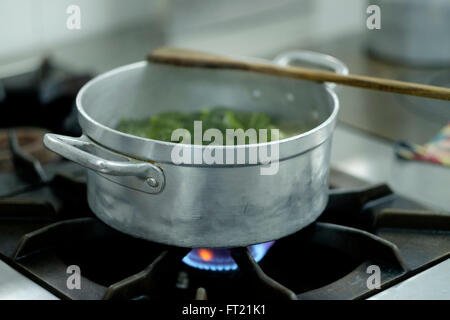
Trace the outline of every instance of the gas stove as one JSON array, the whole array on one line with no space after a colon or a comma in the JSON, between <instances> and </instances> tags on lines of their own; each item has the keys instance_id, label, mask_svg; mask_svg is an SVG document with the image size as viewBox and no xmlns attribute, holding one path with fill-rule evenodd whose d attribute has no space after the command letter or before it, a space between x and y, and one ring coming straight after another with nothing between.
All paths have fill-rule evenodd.
<instances>
[{"instance_id":1,"label":"gas stove","mask_svg":"<svg viewBox=\"0 0 450 320\"><path fill-rule=\"evenodd\" d=\"M405 298L404 292L423 292L422 298L450 298L448 285L439 290L450 272L450 214L435 211L395 193L385 184L369 185L332 168L330 176L330 196L327 208L316 222L290 236L250 247L217 249L172 247L131 237L109 227L96 218L87 203L85 169L73 163L62 160L42 147L42 136L47 130L74 135L80 133L73 107L73 100L78 89L89 77L85 75L75 76L56 67L45 59L38 67L27 73L4 80L0 97L2 107L15 110L11 116L2 120L0 135L0 299L89 299L156 300L160 299L221 301L232 298L250 298L270 300L321 299L378 299ZM29 114L25 117L17 106L28 105ZM41 116L47 114L57 115L52 118ZM420 290L410 289L419 283Z\"/></svg>"},{"instance_id":2,"label":"gas stove","mask_svg":"<svg viewBox=\"0 0 450 320\"><path fill-rule=\"evenodd\" d=\"M418 203L395 194L384 184L349 190L337 188L343 176L332 172L329 204L316 222L292 235L272 242L248 247L226 249L190 248L172 247L131 237L109 227L96 218L88 206L86 198L85 169L69 162L58 160L42 165L10 137L15 167L14 171L0 173L0 283L7 284L0 291L0 299L105 299L146 300L161 299L222 301L231 298L252 298L269 300L292 299L363 299L377 296L449 261L450 253L450 215L431 211ZM448 288L442 297L450 298Z\"/></svg>"}]
</instances>

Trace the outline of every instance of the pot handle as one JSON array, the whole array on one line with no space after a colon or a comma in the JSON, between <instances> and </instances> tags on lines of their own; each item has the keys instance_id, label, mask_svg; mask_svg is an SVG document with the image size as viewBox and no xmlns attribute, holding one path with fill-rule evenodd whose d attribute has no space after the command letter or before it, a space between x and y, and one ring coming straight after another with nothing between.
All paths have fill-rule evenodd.
<instances>
[{"instance_id":1,"label":"pot handle","mask_svg":"<svg viewBox=\"0 0 450 320\"><path fill-rule=\"evenodd\" d=\"M324 54L311 51L305 51L291 51L284 53L282 53L275 57L274 62L277 64L284 66L293 65L295 66L295 61L302 63L310 64L317 67L334 71L338 74L345 75L349 75L349 69L343 62L332 56ZM332 89L335 89L336 85L335 83L326 83L327 86Z\"/></svg>"},{"instance_id":2,"label":"pot handle","mask_svg":"<svg viewBox=\"0 0 450 320\"><path fill-rule=\"evenodd\" d=\"M56 153L89 169L93 170L118 183L123 184L118 180L127 180L126 186L132 185L133 188L149 193L157 193L161 192L165 184L165 179L164 174L159 167L151 163L142 161L137 162L133 159L114 153L114 155L124 159L124 161L114 161L105 159L93 153L94 150L106 152L101 147L94 143L84 135L80 137L72 137L49 133L44 135L44 145L49 149ZM131 177L128 179L118 179L114 177Z\"/></svg>"}]
</instances>

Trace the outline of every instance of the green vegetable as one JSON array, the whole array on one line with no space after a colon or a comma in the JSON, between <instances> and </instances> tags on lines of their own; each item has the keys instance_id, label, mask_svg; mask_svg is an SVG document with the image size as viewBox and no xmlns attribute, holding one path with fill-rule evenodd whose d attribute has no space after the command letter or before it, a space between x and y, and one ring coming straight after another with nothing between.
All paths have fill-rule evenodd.
<instances>
[{"instance_id":1,"label":"green vegetable","mask_svg":"<svg viewBox=\"0 0 450 320\"><path fill-rule=\"evenodd\" d=\"M221 107L211 109L204 109L198 112L185 113L172 111L158 114L144 120L126 119L122 119L119 123L116 129L122 132L142 137L171 142L172 132L176 129L182 128L186 129L190 132L192 137L194 132L194 121L202 121L202 128L203 132L210 128L215 128L221 131L224 137L226 136L226 129L241 129L246 130L252 128L259 134L259 129L268 129L268 135L267 140L271 141L270 129L275 129L280 127L265 113L261 112L243 112ZM279 135L280 140L288 136L286 133L280 130ZM245 143L249 143L247 138ZM258 142L260 137L258 135Z\"/></svg>"}]
</instances>

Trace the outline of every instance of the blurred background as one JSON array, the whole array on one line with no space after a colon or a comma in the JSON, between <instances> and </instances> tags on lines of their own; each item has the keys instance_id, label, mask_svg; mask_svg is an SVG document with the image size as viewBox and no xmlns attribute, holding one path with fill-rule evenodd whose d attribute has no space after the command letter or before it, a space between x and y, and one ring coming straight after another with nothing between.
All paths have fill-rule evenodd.
<instances>
[{"instance_id":1,"label":"blurred background","mask_svg":"<svg viewBox=\"0 0 450 320\"><path fill-rule=\"evenodd\" d=\"M2 0L0 4L0 58L8 59L17 55L50 51L75 43L81 45L89 39L102 39L105 34L130 32L123 39L126 43L116 43L115 49L121 51L129 51L130 58L141 59L149 49L156 45L168 44L212 50L225 53L264 56L276 53L282 48L293 44L302 45L319 41L348 32L362 31L365 26L365 2L360 0L331 1L327 0L282 0L278 1L262 0L257 1L247 0L216 1L200 0L132 0L127 2L116 0L17 0ZM79 6L81 13L81 30L72 30L65 27L69 15L65 10L71 5ZM139 47L126 47L134 41L142 43ZM101 68L96 64L93 68ZM90 67L89 61L84 62Z\"/></svg>"},{"instance_id":2,"label":"blurred background","mask_svg":"<svg viewBox=\"0 0 450 320\"><path fill-rule=\"evenodd\" d=\"M199 0L0 0L0 105L3 113L0 120L1 128L29 126L75 135L80 133L72 101L80 87L93 76L119 66L144 59L148 52L160 46L169 45L235 55L252 56L271 59L280 53L292 50L313 50L335 56L349 66L350 72L450 87L450 1L446 0L339 0L231 0L225 1ZM423 145L432 139L450 120L449 103L351 88L339 88L341 103L338 127L335 134L332 156L332 167L369 183L388 182L396 191L438 208L450 208L448 193L450 177L448 166L399 159L396 149L400 141L412 145ZM381 10L381 29L369 30L367 24L369 5L377 5ZM67 11L72 4L80 8L80 29L69 29L66 23L73 13ZM0 153L0 162L8 156Z\"/></svg>"}]
</instances>

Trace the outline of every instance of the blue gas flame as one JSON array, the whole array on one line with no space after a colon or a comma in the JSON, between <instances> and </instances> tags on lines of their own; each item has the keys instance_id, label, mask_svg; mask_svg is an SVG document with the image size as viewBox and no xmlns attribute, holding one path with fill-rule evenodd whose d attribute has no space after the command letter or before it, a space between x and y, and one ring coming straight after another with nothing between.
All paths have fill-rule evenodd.
<instances>
[{"instance_id":1,"label":"blue gas flame","mask_svg":"<svg viewBox=\"0 0 450 320\"><path fill-rule=\"evenodd\" d=\"M192 267L199 269L213 271L229 271L236 270L238 267L231 256L230 249L193 249L181 260L186 264ZM262 243L247 247L257 263L266 255L266 254L269 249L274 243L276 241L271 241Z\"/></svg>"}]
</instances>

